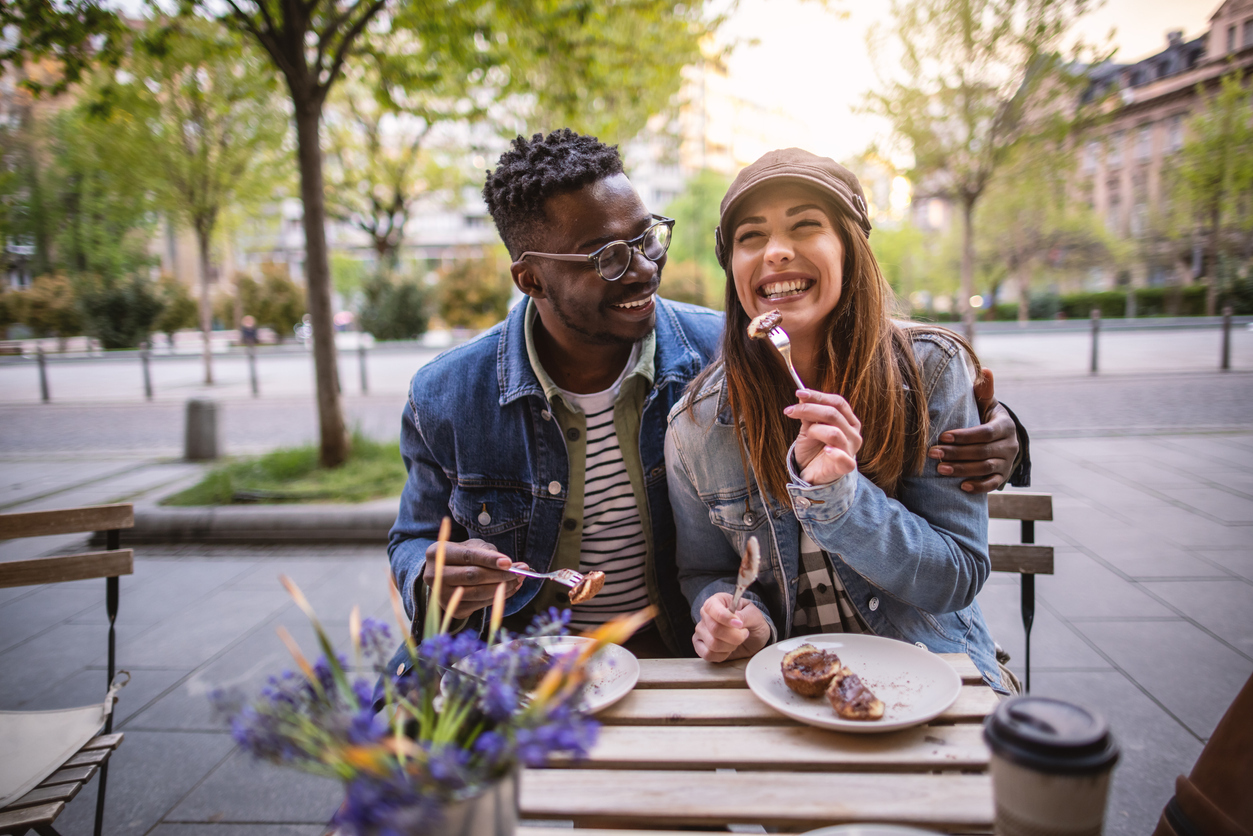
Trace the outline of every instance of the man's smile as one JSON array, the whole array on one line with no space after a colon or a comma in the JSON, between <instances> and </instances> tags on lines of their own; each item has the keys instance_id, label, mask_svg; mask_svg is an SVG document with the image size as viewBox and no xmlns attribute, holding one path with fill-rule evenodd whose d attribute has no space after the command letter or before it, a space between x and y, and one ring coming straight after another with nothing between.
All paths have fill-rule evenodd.
<instances>
[{"instance_id":1,"label":"man's smile","mask_svg":"<svg viewBox=\"0 0 1253 836\"><path fill-rule=\"evenodd\" d=\"M655 297L655 291L642 298L636 300L610 305L617 310L636 312L651 306Z\"/></svg>"}]
</instances>

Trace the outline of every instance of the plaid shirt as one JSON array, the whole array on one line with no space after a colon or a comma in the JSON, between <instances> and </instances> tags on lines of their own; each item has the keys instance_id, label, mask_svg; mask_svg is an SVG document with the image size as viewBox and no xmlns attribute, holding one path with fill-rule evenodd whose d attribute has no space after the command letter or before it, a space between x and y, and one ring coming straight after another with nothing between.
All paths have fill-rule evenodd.
<instances>
[{"instance_id":1,"label":"plaid shirt","mask_svg":"<svg viewBox=\"0 0 1253 836\"><path fill-rule=\"evenodd\" d=\"M800 572L792 635L797 636L836 632L872 634L872 631L857 611L825 552L802 530L800 546Z\"/></svg>"}]
</instances>

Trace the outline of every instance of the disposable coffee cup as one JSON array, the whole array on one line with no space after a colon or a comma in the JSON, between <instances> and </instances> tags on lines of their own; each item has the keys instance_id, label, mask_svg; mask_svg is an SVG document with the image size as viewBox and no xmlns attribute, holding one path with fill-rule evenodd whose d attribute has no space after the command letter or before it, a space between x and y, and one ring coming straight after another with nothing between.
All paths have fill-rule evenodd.
<instances>
[{"instance_id":1,"label":"disposable coffee cup","mask_svg":"<svg viewBox=\"0 0 1253 836\"><path fill-rule=\"evenodd\" d=\"M992 752L991 771L995 809L995 832L1003 836L1099 836L1102 830L1111 771L1120 754L1106 721L1099 715L1075 704L1044 697L1024 696L1003 701L984 723L984 738Z\"/></svg>"}]
</instances>

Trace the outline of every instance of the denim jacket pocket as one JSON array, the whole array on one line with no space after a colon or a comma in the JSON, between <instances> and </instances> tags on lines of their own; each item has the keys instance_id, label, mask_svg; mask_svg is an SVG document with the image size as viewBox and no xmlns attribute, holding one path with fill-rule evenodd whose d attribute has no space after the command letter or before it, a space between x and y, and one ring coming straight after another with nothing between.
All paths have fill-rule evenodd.
<instances>
[{"instance_id":1,"label":"denim jacket pocket","mask_svg":"<svg viewBox=\"0 0 1253 836\"><path fill-rule=\"evenodd\" d=\"M716 526L725 531L752 532L759 528L766 519L766 512L759 501L753 501L746 505L744 497L726 499L716 498L706 501L709 507L709 519Z\"/></svg>"},{"instance_id":2,"label":"denim jacket pocket","mask_svg":"<svg viewBox=\"0 0 1253 836\"><path fill-rule=\"evenodd\" d=\"M468 531L471 536L493 541L505 533L525 526L529 523L531 515L531 496L529 491L495 486L454 485L450 500L450 506L454 520Z\"/></svg>"}]
</instances>

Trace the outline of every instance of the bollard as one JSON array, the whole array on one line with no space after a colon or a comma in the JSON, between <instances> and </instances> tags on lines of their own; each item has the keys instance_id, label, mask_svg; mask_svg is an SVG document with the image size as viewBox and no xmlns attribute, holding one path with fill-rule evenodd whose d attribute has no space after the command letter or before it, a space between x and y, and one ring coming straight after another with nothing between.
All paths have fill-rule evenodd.
<instances>
[{"instance_id":1,"label":"bollard","mask_svg":"<svg viewBox=\"0 0 1253 836\"><path fill-rule=\"evenodd\" d=\"M359 342L359 364L361 387L361 391L363 395L368 393L367 376L367 351L364 342Z\"/></svg>"},{"instance_id":2,"label":"bollard","mask_svg":"<svg viewBox=\"0 0 1253 836\"><path fill-rule=\"evenodd\" d=\"M140 347L140 353L143 375L144 388L146 400L153 401L153 391L150 372L150 343L146 342Z\"/></svg>"},{"instance_id":3,"label":"bollard","mask_svg":"<svg viewBox=\"0 0 1253 836\"><path fill-rule=\"evenodd\" d=\"M40 386L42 402L47 403L50 401L50 397L46 367L46 359L41 345L37 345L36 356L39 372Z\"/></svg>"},{"instance_id":4,"label":"bollard","mask_svg":"<svg viewBox=\"0 0 1253 836\"><path fill-rule=\"evenodd\" d=\"M1232 306L1224 306L1222 313L1223 320L1222 325L1221 357L1220 366L1220 370L1226 371L1230 369L1230 353L1231 341L1230 334L1231 328Z\"/></svg>"},{"instance_id":5,"label":"bollard","mask_svg":"<svg viewBox=\"0 0 1253 836\"><path fill-rule=\"evenodd\" d=\"M217 403L211 400L199 399L189 399L186 406L185 445L184 458L191 461L215 459L218 455L217 414Z\"/></svg>"},{"instance_id":6,"label":"bollard","mask_svg":"<svg viewBox=\"0 0 1253 836\"><path fill-rule=\"evenodd\" d=\"M256 362L256 346L250 343L247 347L247 355L249 367L251 390L253 397L259 397L259 389Z\"/></svg>"},{"instance_id":7,"label":"bollard","mask_svg":"<svg viewBox=\"0 0 1253 836\"><path fill-rule=\"evenodd\" d=\"M1124 317L1128 319L1136 318L1136 297L1134 288L1129 286L1127 290L1125 302L1125 310Z\"/></svg>"},{"instance_id":8,"label":"bollard","mask_svg":"<svg viewBox=\"0 0 1253 836\"><path fill-rule=\"evenodd\" d=\"M1095 375L1098 371L1099 347L1099 335L1101 314L1099 308L1092 308L1091 313L1091 350L1090 373Z\"/></svg>"}]
</instances>

